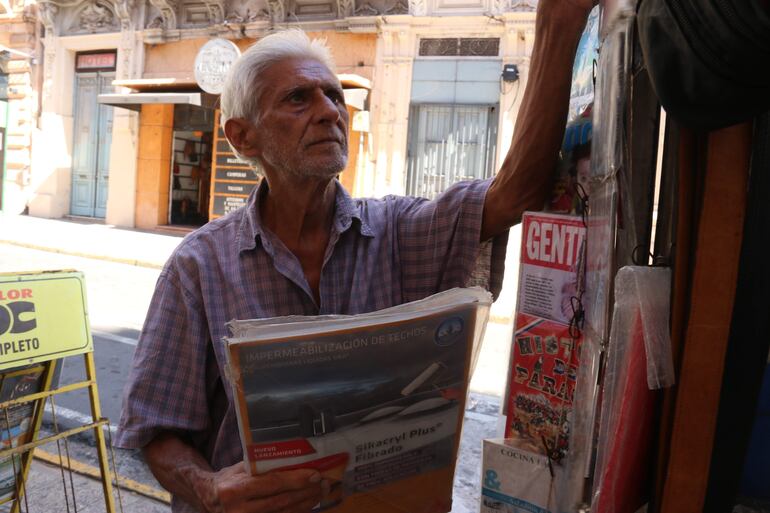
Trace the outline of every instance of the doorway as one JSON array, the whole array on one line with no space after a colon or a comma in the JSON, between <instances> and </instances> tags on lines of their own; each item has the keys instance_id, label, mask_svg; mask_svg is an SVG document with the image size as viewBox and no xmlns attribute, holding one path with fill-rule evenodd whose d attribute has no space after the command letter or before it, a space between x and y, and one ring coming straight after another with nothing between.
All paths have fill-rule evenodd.
<instances>
[{"instance_id":1,"label":"doorway","mask_svg":"<svg viewBox=\"0 0 770 513\"><path fill-rule=\"evenodd\" d=\"M211 189L211 171L214 118L213 111L190 105L176 105L174 109L174 123L169 195L169 212L168 225L198 227L208 222L210 187Z\"/></svg>"},{"instance_id":2,"label":"doorway","mask_svg":"<svg viewBox=\"0 0 770 513\"><path fill-rule=\"evenodd\" d=\"M75 82L73 151L70 214L78 216L105 218L106 212L108 189L110 150L112 130L113 107L97 104L97 95L113 91L111 84L115 76L114 71L90 71L88 72L76 72Z\"/></svg>"}]
</instances>

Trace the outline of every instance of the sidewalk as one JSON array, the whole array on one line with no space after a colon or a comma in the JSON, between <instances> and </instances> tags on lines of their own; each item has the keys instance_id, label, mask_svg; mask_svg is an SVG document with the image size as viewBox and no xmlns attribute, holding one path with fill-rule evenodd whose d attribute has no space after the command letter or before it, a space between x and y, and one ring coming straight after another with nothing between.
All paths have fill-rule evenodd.
<instances>
[{"instance_id":1,"label":"sidewalk","mask_svg":"<svg viewBox=\"0 0 770 513\"><path fill-rule=\"evenodd\" d=\"M0 242L36 249L78 256L101 259L115 262L154 268L161 268L172 252L182 240L182 235L170 235L115 227L110 225L63 219L57 220L5 214L0 213Z\"/></svg>"}]
</instances>

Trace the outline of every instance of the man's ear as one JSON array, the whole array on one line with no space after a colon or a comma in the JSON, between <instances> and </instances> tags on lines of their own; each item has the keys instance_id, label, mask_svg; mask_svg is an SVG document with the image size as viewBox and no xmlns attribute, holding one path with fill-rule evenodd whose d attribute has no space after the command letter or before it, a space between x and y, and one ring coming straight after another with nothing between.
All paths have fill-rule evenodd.
<instances>
[{"instance_id":1,"label":"man's ear","mask_svg":"<svg viewBox=\"0 0 770 513\"><path fill-rule=\"evenodd\" d=\"M230 144L244 156L249 157L257 157L259 154L259 149L256 143L256 129L250 121L242 118L231 118L225 122L224 128L225 134Z\"/></svg>"}]
</instances>

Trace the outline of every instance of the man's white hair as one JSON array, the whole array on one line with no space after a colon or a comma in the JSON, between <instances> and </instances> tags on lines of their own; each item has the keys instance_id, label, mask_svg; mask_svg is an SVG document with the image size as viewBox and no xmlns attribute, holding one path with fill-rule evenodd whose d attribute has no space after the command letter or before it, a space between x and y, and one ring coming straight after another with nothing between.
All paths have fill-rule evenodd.
<instances>
[{"instance_id":1,"label":"man's white hair","mask_svg":"<svg viewBox=\"0 0 770 513\"><path fill-rule=\"evenodd\" d=\"M231 67L227 75L220 98L220 123L222 128L230 118L245 118L257 125L262 117L259 108L259 99L265 87L262 75L268 67L282 60L293 58L305 58L314 59L325 65L334 75L335 65L325 40L310 39L305 32L299 29L290 29L270 34L249 47ZM257 167L258 163L254 159L243 156L231 145L234 152L239 158Z\"/></svg>"}]
</instances>

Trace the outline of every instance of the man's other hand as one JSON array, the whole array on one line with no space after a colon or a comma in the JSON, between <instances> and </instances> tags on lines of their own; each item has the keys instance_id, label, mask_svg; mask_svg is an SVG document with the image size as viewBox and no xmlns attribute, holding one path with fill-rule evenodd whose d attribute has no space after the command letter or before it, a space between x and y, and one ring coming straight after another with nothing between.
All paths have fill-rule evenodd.
<instances>
[{"instance_id":1,"label":"man's other hand","mask_svg":"<svg viewBox=\"0 0 770 513\"><path fill-rule=\"evenodd\" d=\"M247 472L243 463L239 463L216 472L212 472L206 480L207 484L199 489L200 499L207 513L308 513L320 501L322 494L321 476L317 471L306 469L269 473L253 476Z\"/></svg>"}]
</instances>

